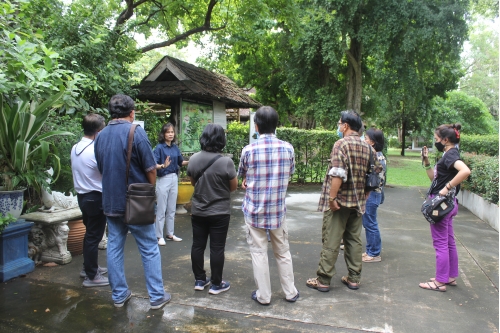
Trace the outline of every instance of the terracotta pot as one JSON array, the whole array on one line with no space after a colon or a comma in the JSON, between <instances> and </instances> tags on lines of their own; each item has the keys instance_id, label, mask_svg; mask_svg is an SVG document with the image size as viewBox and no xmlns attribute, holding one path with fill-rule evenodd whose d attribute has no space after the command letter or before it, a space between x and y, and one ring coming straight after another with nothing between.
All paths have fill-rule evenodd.
<instances>
[{"instance_id":1,"label":"terracotta pot","mask_svg":"<svg viewBox=\"0 0 500 333\"><path fill-rule=\"evenodd\" d=\"M86 230L85 226L82 219L74 220L68 221L68 226L70 230L68 235L67 246L68 251L74 256L79 255L83 253L83 241Z\"/></svg>"},{"instance_id":2,"label":"terracotta pot","mask_svg":"<svg viewBox=\"0 0 500 333\"><path fill-rule=\"evenodd\" d=\"M190 182L179 182L178 185L178 194L176 203L177 205L189 203L194 192L194 188L191 184Z\"/></svg>"}]
</instances>

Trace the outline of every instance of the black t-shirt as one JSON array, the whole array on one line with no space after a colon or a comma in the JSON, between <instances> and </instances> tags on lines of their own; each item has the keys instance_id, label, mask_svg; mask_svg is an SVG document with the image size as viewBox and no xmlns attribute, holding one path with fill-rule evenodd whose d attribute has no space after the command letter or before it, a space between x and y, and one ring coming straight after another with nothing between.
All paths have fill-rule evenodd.
<instances>
[{"instance_id":1,"label":"black t-shirt","mask_svg":"<svg viewBox=\"0 0 500 333\"><path fill-rule=\"evenodd\" d=\"M458 160L460 160L460 156L459 152L457 148L451 148L445 153L443 155L436 165L437 174L434 179L428 194L438 194L440 190L444 188L446 184L454 178L457 174L458 170L454 168L454 163ZM460 185L458 184L456 193L458 193L460 189Z\"/></svg>"}]
</instances>

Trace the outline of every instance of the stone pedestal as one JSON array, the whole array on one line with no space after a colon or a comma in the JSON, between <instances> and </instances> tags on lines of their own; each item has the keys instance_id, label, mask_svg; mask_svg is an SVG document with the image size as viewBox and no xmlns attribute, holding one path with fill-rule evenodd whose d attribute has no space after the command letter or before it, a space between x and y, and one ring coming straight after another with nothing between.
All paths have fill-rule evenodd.
<instances>
[{"instance_id":1,"label":"stone pedestal","mask_svg":"<svg viewBox=\"0 0 500 333\"><path fill-rule=\"evenodd\" d=\"M51 212L35 212L23 215L21 216L28 221L36 222L32 230L30 236L29 250L31 258L36 262L54 262L58 264L66 264L72 261L72 257L67 248L67 240L69 229L67 222L70 220L81 218L82 214L79 207L70 209Z\"/></svg>"}]
</instances>

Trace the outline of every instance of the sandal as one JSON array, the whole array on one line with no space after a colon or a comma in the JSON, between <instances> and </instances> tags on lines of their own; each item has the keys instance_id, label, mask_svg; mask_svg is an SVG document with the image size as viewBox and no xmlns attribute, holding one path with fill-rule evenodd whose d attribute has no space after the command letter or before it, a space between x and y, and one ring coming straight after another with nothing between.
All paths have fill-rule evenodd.
<instances>
[{"instance_id":1,"label":"sandal","mask_svg":"<svg viewBox=\"0 0 500 333\"><path fill-rule=\"evenodd\" d=\"M445 284L441 285L439 285L435 282L425 282L419 284L419 287L426 290L437 291L442 292L446 292L446 286Z\"/></svg>"},{"instance_id":2,"label":"sandal","mask_svg":"<svg viewBox=\"0 0 500 333\"><path fill-rule=\"evenodd\" d=\"M328 285L324 285L319 282L318 277L314 278L311 278L306 281L306 283L307 287L315 289L321 292L327 292L329 291L329 287Z\"/></svg>"},{"instance_id":3,"label":"sandal","mask_svg":"<svg viewBox=\"0 0 500 333\"><path fill-rule=\"evenodd\" d=\"M359 288L360 283L356 283L350 282L346 276L344 276L341 278L341 282L346 285L349 289L354 290L360 289Z\"/></svg>"},{"instance_id":4,"label":"sandal","mask_svg":"<svg viewBox=\"0 0 500 333\"><path fill-rule=\"evenodd\" d=\"M457 286L457 282L456 279L454 279L446 283L444 284L446 285L453 286ZM430 278L429 282L430 281L431 282L435 282L435 278Z\"/></svg>"},{"instance_id":5,"label":"sandal","mask_svg":"<svg viewBox=\"0 0 500 333\"><path fill-rule=\"evenodd\" d=\"M368 255L362 257L362 262L368 263L371 262L381 262L381 256L377 256L373 257Z\"/></svg>"}]
</instances>

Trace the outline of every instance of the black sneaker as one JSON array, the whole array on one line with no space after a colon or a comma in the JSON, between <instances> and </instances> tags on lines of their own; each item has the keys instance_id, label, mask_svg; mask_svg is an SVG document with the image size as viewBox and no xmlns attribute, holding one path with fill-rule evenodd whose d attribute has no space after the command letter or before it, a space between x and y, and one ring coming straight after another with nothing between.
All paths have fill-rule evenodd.
<instances>
[{"instance_id":1,"label":"black sneaker","mask_svg":"<svg viewBox=\"0 0 500 333\"><path fill-rule=\"evenodd\" d=\"M129 289L127 292L127 295L123 301L119 302L115 302L114 305L114 306L118 308L123 307L126 302L132 297L131 291Z\"/></svg>"},{"instance_id":2,"label":"black sneaker","mask_svg":"<svg viewBox=\"0 0 500 333\"><path fill-rule=\"evenodd\" d=\"M212 284L209 290L209 293L212 294L217 294L221 293L230 289L230 283L225 281L221 281L221 284L217 286L217 285Z\"/></svg>"},{"instance_id":3,"label":"black sneaker","mask_svg":"<svg viewBox=\"0 0 500 333\"><path fill-rule=\"evenodd\" d=\"M210 284L210 279L208 278L207 277L205 281L201 280L195 280L195 284L194 289L197 290L204 290L204 288Z\"/></svg>"},{"instance_id":4,"label":"black sneaker","mask_svg":"<svg viewBox=\"0 0 500 333\"><path fill-rule=\"evenodd\" d=\"M151 307L152 310L160 309L167 304L171 299L171 295L165 291L164 296L161 300L153 302L150 303Z\"/></svg>"}]
</instances>

